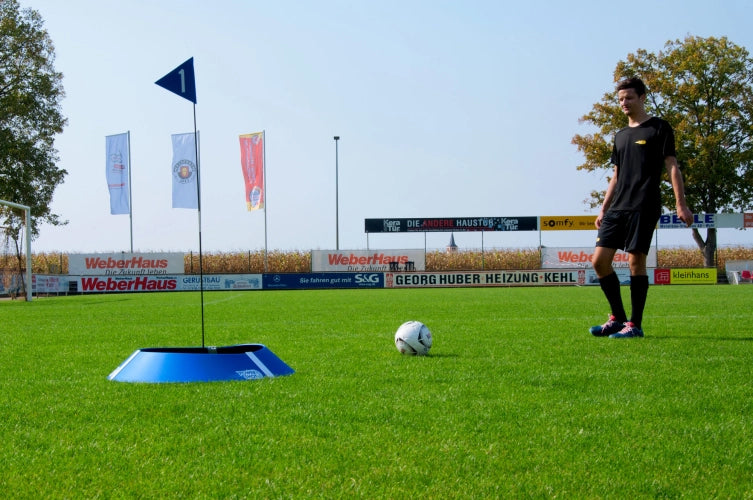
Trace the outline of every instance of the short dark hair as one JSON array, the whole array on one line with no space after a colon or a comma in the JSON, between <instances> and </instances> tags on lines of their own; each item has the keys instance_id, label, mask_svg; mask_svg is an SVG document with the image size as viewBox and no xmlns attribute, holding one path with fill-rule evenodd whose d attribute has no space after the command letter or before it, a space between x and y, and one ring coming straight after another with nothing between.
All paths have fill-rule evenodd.
<instances>
[{"instance_id":1,"label":"short dark hair","mask_svg":"<svg viewBox=\"0 0 753 500\"><path fill-rule=\"evenodd\" d=\"M644 83L640 78L636 77L632 77L621 80L617 85L616 91L631 89L631 88L635 90L638 96L646 94L646 87Z\"/></svg>"}]
</instances>

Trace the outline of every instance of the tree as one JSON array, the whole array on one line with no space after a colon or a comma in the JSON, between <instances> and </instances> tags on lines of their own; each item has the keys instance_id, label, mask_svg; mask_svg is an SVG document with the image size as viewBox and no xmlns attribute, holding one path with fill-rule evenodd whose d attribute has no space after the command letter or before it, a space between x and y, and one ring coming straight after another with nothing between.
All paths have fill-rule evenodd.
<instances>
[{"instance_id":1,"label":"tree","mask_svg":"<svg viewBox=\"0 0 753 500\"><path fill-rule=\"evenodd\" d=\"M753 198L753 63L746 49L729 42L726 38L704 38L689 36L683 40L668 41L663 50L655 54L641 49L617 64L614 74L615 82L631 76L640 76L649 88L646 104L647 111L668 121L675 130L678 162L685 178L685 189L688 206L695 213L731 213L750 209ZM627 125L627 120L621 111L614 92L609 92L579 121L594 125L600 129L597 133L573 136L572 142L587 160L576 169L592 172L612 168L609 164L613 139L616 132ZM716 228L708 228L705 240L697 228L692 228L692 237L703 254L706 267L714 266L717 243ZM662 190L664 202L674 202L670 183L665 174ZM603 200L604 192L591 192L590 207L597 207ZM674 207L664 206L669 212Z\"/></svg>"},{"instance_id":2,"label":"tree","mask_svg":"<svg viewBox=\"0 0 753 500\"><path fill-rule=\"evenodd\" d=\"M54 70L54 47L38 12L31 9L20 9L17 0L0 0L0 199L31 206L31 234L25 236L33 238L38 235L39 223L45 222L55 225L66 224L59 217L51 212L50 205L55 188L62 182L68 172L57 167L58 155L54 142L55 135L61 133L66 123L61 111L60 102L64 96L61 73ZM24 221L23 214L6 207L0 207L0 225L16 244L16 252L20 259L19 242Z\"/></svg>"}]
</instances>

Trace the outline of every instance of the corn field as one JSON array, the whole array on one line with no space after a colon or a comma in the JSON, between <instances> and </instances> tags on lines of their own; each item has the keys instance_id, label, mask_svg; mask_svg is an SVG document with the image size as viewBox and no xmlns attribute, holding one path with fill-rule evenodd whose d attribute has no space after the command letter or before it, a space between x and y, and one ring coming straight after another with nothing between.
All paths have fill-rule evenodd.
<instances>
[{"instance_id":1,"label":"corn field","mask_svg":"<svg viewBox=\"0 0 753 500\"><path fill-rule=\"evenodd\" d=\"M540 256L538 247L528 249L504 249L480 251L469 250L451 253L437 250L426 253L426 270L435 272L448 271L515 270L540 269ZM201 264L205 274L234 273L248 273L255 274L265 272L265 256L262 250L243 252L212 252L203 254ZM266 254L266 273L305 273L311 270L310 253L301 251L271 251ZM703 268L703 259L699 250L694 248L667 248L658 250L657 259L659 267L674 268ZM51 252L32 254L32 272L38 274L68 274L68 254ZM727 260L753 260L753 248L741 247L718 248L717 257L717 269L723 274ZM199 274L199 253L186 253L184 257L185 274ZM0 270L17 268L16 259L13 255L3 254L0 258Z\"/></svg>"}]
</instances>

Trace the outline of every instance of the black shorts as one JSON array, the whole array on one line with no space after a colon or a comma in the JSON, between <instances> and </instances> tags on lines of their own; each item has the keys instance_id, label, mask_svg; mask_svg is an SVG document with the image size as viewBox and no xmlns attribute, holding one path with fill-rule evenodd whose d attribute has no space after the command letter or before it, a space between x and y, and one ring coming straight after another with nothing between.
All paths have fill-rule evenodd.
<instances>
[{"instance_id":1,"label":"black shorts","mask_svg":"<svg viewBox=\"0 0 753 500\"><path fill-rule=\"evenodd\" d=\"M609 210L604 215L597 235L596 246L623 250L629 253L639 253L648 254L652 243L653 235L659 219L660 214L635 211Z\"/></svg>"}]
</instances>

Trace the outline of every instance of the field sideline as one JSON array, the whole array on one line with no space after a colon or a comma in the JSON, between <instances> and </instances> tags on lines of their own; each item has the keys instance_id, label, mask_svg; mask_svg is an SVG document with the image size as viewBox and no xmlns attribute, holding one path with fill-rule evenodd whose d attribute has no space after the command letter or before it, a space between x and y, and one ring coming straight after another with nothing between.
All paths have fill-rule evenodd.
<instances>
[{"instance_id":1,"label":"field sideline","mask_svg":"<svg viewBox=\"0 0 753 500\"><path fill-rule=\"evenodd\" d=\"M749 286L653 286L649 292L643 339L617 340L590 337L587 328L606 319L606 305L599 287L205 292L206 345L264 343L297 372L290 376L258 381L187 384L130 384L107 381L107 375L139 347L201 345L199 293L92 295L0 302L0 369L1 489L6 498L186 497L191 498L498 498L502 497L637 498L753 498L753 321ZM399 323L413 318L425 322L435 335L431 355L419 359L400 355L391 342Z\"/></svg>"}]
</instances>

